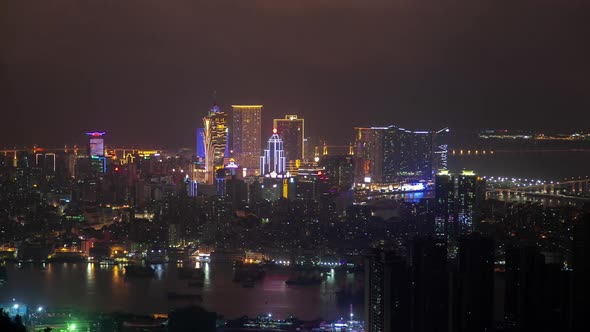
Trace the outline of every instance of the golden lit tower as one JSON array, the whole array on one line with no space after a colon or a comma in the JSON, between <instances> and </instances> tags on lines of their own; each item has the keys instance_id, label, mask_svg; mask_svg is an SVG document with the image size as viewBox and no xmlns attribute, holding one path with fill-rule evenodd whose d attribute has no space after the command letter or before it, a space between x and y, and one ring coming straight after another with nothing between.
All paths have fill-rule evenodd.
<instances>
[{"instance_id":1,"label":"golden lit tower","mask_svg":"<svg viewBox=\"0 0 590 332\"><path fill-rule=\"evenodd\" d=\"M233 155L237 162L241 167L246 168L251 171L258 170L262 150L261 147L261 121L262 105L232 105L233 111L232 136L233 140Z\"/></svg>"},{"instance_id":2,"label":"golden lit tower","mask_svg":"<svg viewBox=\"0 0 590 332\"><path fill-rule=\"evenodd\" d=\"M228 152L228 137L227 114L221 111L215 102L209 111L208 115L203 118L204 128L205 163L208 183L213 183L214 174L216 170L224 167L224 158Z\"/></svg>"}]
</instances>

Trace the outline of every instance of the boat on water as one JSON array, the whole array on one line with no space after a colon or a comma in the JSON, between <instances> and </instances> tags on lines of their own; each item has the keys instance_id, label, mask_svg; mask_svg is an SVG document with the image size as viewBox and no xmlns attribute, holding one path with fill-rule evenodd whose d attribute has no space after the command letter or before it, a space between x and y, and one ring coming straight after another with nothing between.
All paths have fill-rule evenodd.
<instances>
[{"instance_id":1,"label":"boat on water","mask_svg":"<svg viewBox=\"0 0 590 332\"><path fill-rule=\"evenodd\" d=\"M125 274L126 276L139 277L153 277L154 273L155 272L153 268L149 266L135 265L128 265L124 267L125 269Z\"/></svg>"}]
</instances>

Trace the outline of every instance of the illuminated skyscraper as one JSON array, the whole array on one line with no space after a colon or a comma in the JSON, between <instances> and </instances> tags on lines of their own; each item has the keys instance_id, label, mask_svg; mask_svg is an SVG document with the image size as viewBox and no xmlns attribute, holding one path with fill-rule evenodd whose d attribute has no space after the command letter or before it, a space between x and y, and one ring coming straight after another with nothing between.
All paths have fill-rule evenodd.
<instances>
[{"instance_id":1,"label":"illuminated skyscraper","mask_svg":"<svg viewBox=\"0 0 590 332\"><path fill-rule=\"evenodd\" d=\"M406 260L392 251L374 249L369 252L365 258L365 332L410 331L411 282Z\"/></svg>"},{"instance_id":2,"label":"illuminated skyscraper","mask_svg":"<svg viewBox=\"0 0 590 332\"><path fill-rule=\"evenodd\" d=\"M448 157L450 134L450 128L443 128L433 133L433 140L432 138L434 160L433 163L434 170L444 170L448 169Z\"/></svg>"},{"instance_id":3,"label":"illuminated skyscraper","mask_svg":"<svg viewBox=\"0 0 590 332\"><path fill-rule=\"evenodd\" d=\"M386 127L355 128L356 133L355 152L355 182L368 182L389 183L403 181L430 180L432 178L433 150L432 141L433 133L429 131L412 131L394 126Z\"/></svg>"},{"instance_id":4,"label":"illuminated skyscraper","mask_svg":"<svg viewBox=\"0 0 590 332\"><path fill-rule=\"evenodd\" d=\"M261 121L262 105L232 105L233 111L232 135L233 141L233 155L239 165L249 170L258 170L261 153Z\"/></svg>"},{"instance_id":5,"label":"illuminated skyscraper","mask_svg":"<svg viewBox=\"0 0 590 332\"><path fill-rule=\"evenodd\" d=\"M273 134L268 141L267 147L264 151L264 155L260 157L260 169L262 175L269 175L273 177L279 176L280 177L284 176L286 172L286 162L284 154L283 142L277 133L277 129L273 129Z\"/></svg>"},{"instance_id":6,"label":"illuminated skyscraper","mask_svg":"<svg viewBox=\"0 0 590 332\"><path fill-rule=\"evenodd\" d=\"M372 147L372 141L373 131L371 128L363 127L355 127L354 164L354 181L358 183L367 182L371 181L371 164L373 150Z\"/></svg>"},{"instance_id":7,"label":"illuminated skyscraper","mask_svg":"<svg viewBox=\"0 0 590 332\"><path fill-rule=\"evenodd\" d=\"M103 138L106 133L104 132L87 132L86 135L89 136L89 155L92 156L104 156L104 138Z\"/></svg>"},{"instance_id":8,"label":"illuminated skyscraper","mask_svg":"<svg viewBox=\"0 0 590 332\"><path fill-rule=\"evenodd\" d=\"M347 155L336 155L334 156L322 156L318 163L319 166L324 168L328 183L334 188L336 188L340 191L350 190L354 182L353 179L354 167L353 156Z\"/></svg>"},{"instance_id":9,"label":"illuminated skyscraper","mask_svg":"<svg viewBox=\"0 0 590 332\"><path fill-rule=\"evenodd\" d=\"M197 131L196 152L196 156L199 158L205 158L205 147L204 132L204 128L198 128Z\"/></svg>"},{"instance_id":10,"label":"illuminated skyscraper","mask_svg":"<svg viewBox=\"0 0 590 332\"><path fill-rule=\"evenodd\" d=\"M89 136L89 146L88 153L90 157L90 161L91 167L97 173L106 173L106 168L107 166L105 154L104 140L105 132L87 132L86 135Z\"/></svg>"},{"instance_id":11,"label":"illuminated skyscraper","mask_svg":"<svg viewBox=\"0 0 590 332\"><path fill-rule=\"evenodd\" d=\"M301 161L305 158L304 145L304 119L298 118L298 115L286 115L284 119L273 119L273 128L276 128L278 133L283 141L285 152L285 157L288 164L294 165L297 160Z\"/></svg>"},{"instance_id":12,"label":"illuminated skyscraper","mask_svg":"<svg viewBox=\"0 0 590 332\"><path fill-rule=\"evenodd\" d=\"M461 235L471 234L474 230L474 222L477 222L479 217L479 211L481 207L481 203L485 198L485 181L480 177L474 173L476 172L464 170L458 178L457 203L457 219L460 228L459 230Z\"/></svg>"},{"instance_id":13,"label":"illuminated skyscraper","mask_svg":"<svg viewBox=\"0 0 590 332\"><path fill-rule=\"evenodd\" d=\"M215 172L218 169L223 168L225 154L227 149L228 139L227 114L221 111L215 103L211 108L207 116L203 118L204 127L203 131L205 156L205 167L207 174L207 183L213 183Z\"/></svg>"},{"instance_id":14,"label":"illuminated skyscraper","mask_svg":"<svg viewBox=\"0 0 590 332\"><path fill-rule=\"evenodd\" d=\"M475 229L475 224L479 219L479 212L482 202L485 198L485 181L474 172L465 170L460 174L455 176L446 170L442 170L435 175L435 205L434 209L435 225L435 233L437 237L446 239L448 248L449 257L453 258L456 257L458 248L458 241L461 236L471 234Z\"/></svg>"},{"instance_id":15,"label":"illuminated skyscraper","mask_svg":"<svg viewBox=\"0 0 590 332\"><path fill-rule=\"evenodd\" d=\"M455 225L455 177L447 171L443 170L436 174L435 179L435 234L439 237L448 239L450 235L457 233L452 229Z\"/></svg>"}]
</instances>

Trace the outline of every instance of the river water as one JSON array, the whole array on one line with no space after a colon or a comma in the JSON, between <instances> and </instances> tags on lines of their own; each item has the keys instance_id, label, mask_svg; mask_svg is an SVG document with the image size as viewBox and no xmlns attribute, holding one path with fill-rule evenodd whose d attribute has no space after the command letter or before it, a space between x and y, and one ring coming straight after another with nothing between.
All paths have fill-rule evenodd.
<instances>
[{"instance_id":1,"label":"river water","mask_svg":"<svg viewBox=\"0 0 590 332\"><path fill-rule=\"evenodd\" d=\"M192 304L186 300L168 300L168 292L202 294L202 302L193 302L209 310L217 312L229 318L235 318L244 315L255 316L259 314L271 314L279 319L293 315L302 319L335 319L349 315L351 303L355 317L362 317L363 309L362 303L352 303L352 299L341 299L336 296L336 292L343 289L362 293L362 276L339 271L332 274L319 286L288 286L284 283L290 275L288 270L270 270L263 279L257 283L254 288L243 288L240 283L233 282L233 269L231 264L204 264L205 280L203 288L189 287L187 280L178 279L175 265L154 265L157 275L153 278L134 278L124 276L123 266L117 265L111 266L89 263L49 263L44 268L40 265L12 264L7 265L8 280L0 289L0 304L15 301L34 307L40 306L78 309L85 311L120 311L140 314L165 313L171 308Z\"/></svg>"},{"instance_id":2,"label":"river water","mask_svg":"<svg viewBox=\"0 0 590 332\"><path fill-rule=\"evenodd\" d=\"M451 171L458 172L463 169L473 170L482 175L489 176L514 177L518 178L537 179L548 181L559 181L565 178L590 176L590 149L572 149L570 150L496 150L494 154L478 155L473 154L469 155L461 155L449 156L449 167Z\"/></svg>"}]
</instances>

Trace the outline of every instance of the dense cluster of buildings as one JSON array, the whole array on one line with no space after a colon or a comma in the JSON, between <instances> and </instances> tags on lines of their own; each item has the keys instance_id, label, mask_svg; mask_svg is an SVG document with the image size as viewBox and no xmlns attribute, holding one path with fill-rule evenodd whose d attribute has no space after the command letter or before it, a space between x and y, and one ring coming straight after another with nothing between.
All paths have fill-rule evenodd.
<instances>
[{"instance_id":1,"label":"dense cluster of buildings","mask_svg":"<svg viewBox=\"0 0 590 332\"><path fill-rule=\"evenodd\" d=\"M460 238L458 245L459 249L456 260L447 259L447 242L431 237L414 239L408 247L408 253L401 253L395 249L375 249L367 257L365 283L365 331L538 331L547 330L580 331L585 329L588 310L584 297L589 293L585 276L587 269L585 259L588 253L588 228L590 224L590 214L586 214L579 222L574 233L573 254L573 266L564 269L563 262L533 243L528 243L522 239L505 247L502 264L498 264L498 244L489 236L474 234Z\"/></svg>"},{"instance_id":2,"label":"dense cluster of buildings","mask_svg":"<svg viewBox=\"0 0 590 332\"><path fill-rule=\"evenodd\" d=\"M411 190L422 189L431 184L436 170L447 168L446 157L448 145L445 140L448 128L437 131L412 131L394 126L384 127L354 127L355 138L345 154L329 154L327 144L313 146L310 138L305 136L305 120L294 114L288 114L283 118L273 119L273 131L268 140L264 140L262 130L263 105L232 105L231 115L223 112L215 103L203 120L203 127L197 129L197 156L194 172L189 173L188 180L199 185L219 184L224 179L236 178L251 183L257 178L259 182L266 182L260 188L269 199L288 198L299 182L303 186L316 176L322 176L332 187L345 190L355 187L371 190L399 190L404 185ZM269 190L278 194L273 195Z\"/></svg>"},{"instance_id":3,"label":"dense cluster of buildings","mask_svg":"<svg viewBox=\"0 0 590 332\"><path fill-rule=\"evenodd\" d=\"M262 133L263 105L234 105L228 114L214 103L203 119L202 126L197 129L196 149L165 151L154 149L122 149L105 144L106 132L88 132L85 147L39 148L3 151L0 160L0 254L25 261L43 261L76 255L116 260L139 258L158 262L197 251L215 257L262 257L295 264L365 267L365 295L367 331L442 331L524 330L543 325L559 328L574 326L582 298L569 291L557 292L551 285L582 290L587 237L581 225L578 209L558 210L532 204L522 205L486 200L486 180L473 171L449 172L447 156L449 130L413 131L394 126L354 128L354 139L344 153L329 153L326 142L314 146L305 131L304 119L292 113L273 121L273 133ZM403 201L395 194L428 190L430 194L415 200ZM503 307L501 318L491 316L498 301ZM497 300L498 284L505 284L502 300ZM544 321L532 318L541 312ZM496 279L499 273L506 277L500 282Z\"/></svg>"}]
</instances>

